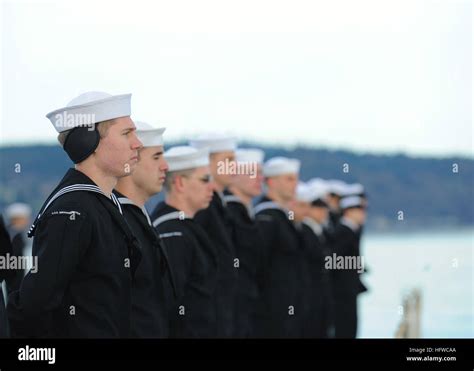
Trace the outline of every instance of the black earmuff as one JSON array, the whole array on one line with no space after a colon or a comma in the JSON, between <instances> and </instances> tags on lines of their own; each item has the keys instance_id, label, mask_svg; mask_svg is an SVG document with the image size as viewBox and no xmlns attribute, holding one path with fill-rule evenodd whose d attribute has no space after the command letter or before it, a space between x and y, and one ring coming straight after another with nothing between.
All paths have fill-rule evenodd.
<instances>
[{"instance_id":1,"label":"black earmuff","mask_svg":"<svg viewBox=\"0 0 474 371\"><path fill-rule=\"evenodd\" d=\"M94 127L89 126L85 126L77 127L71 130L65 140L63 147L65 151L73 162L76 164L81 162L91 155L94 152L98 145L100 140L100 135L97 129L97 125L94 125Z\"/></svg>"}]
</instances>

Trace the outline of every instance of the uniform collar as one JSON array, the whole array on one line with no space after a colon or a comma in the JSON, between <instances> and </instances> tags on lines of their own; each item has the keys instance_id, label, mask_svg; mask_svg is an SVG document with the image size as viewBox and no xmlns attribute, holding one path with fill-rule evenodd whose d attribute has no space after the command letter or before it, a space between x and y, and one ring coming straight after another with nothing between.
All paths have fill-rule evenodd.
<instances>
[{"instance_id":1,"label":"uniform collar","mask_svg":"<svg viewBox=\"0 0 474 371\"><path fill-rule=\"evenodd\" d=\"M303 221L304 225L305 224L312 229L315 234L319 236L322 235L323 231L323 228L321 224L317 223L314 219L310 218L305 218Z\"/></svg>"},{"instance_id":2,"label":"uniform collar","mask_svg":"<svg viewBox=\"0 0 474 371\"><path fill-rule=\"evenodd\" d=\"M213 199L214 199L218 202L224 207L228 206L227 205L227 204L224 197L224 192L216 191L214 191Z\"/></svg>"},{"instance_id":3,"label":"uniform collar","mask_svg":"<svg viewBox=\"0 0 474 371\"><path fill-rule=\"evenodd\" d=\"M112 191L117 196L118 200L121 205L130 205L135 207L141 210L141 211L144 215L146 217L147 221L150 226L152 225L150 217L145 207L143 206L141 207L136 204L131 200L116 190Z\"/></svg>"},{"instance_id":4,"label":"uniform collar","mask_svg":"<svg viewBox=\"0 0 474 371\"><path fill-rule=\"evenodd\" d=\"M35 230L39 220L43 214L55 200L65 194L76 191L84 191L93 192L101 195L108 199L108 201L113 203L120 213L122 214L121 206L113 192L110 196L104 192L85 174L73 168L68 169L68 170L63 178L44 203L41 209L30 228L28 232L28 237L34 236Z\"/></svg>"},{"instance_id":5,"label":"uniform collar","mask_svg":"<svg viewBox=\"0 0 474 371\"><path fill-rule=\"evenodd\" d=\"M274 209L282 211L287 217L289 214L290 210L282 206L271 199L269 198L265 195L261 199L257 204L255 207L255 213L257 213L261 210L268 209Z\"/></svg>"},{"instance_id":6,"label":"uniform collar","mask_svg":"<svg viewBox=\"0 0 474 371\"><path fill-rule=\"evenodd\" d=\"M360 226L354 222L348 219L349 218L342 217L340 220L340 224L344 225L351 229L354 232L358 232L358 231L360 228Z\"/></svg>"},{"instance_id":7,"label":"uniform collar","mask_svg":"<svg viewBox=\"0 0 474 371\"><path fill-rule=\"evenodd\" d=\"M236 196L229 190L225 190L224 193L224 199L227 205L230 202L237 203L243 206L247 212L249 217L253 220L255 217L254 209L250 203L250 205L246 205L240 198Z\"/></svg>"},{"instance_id":8,"label":"uniform collar","mask_svg":"<svg viewBox=\"0 0 474 371\"><path fill-rule=\"evenodd\" d=\"M193 219L186 215L181 211L169 205L164 201L157 205L155 210L152 215L152 222L153 228L165 221L178 219L179 220L191 220Z\"/></svg>"}]
</instances>

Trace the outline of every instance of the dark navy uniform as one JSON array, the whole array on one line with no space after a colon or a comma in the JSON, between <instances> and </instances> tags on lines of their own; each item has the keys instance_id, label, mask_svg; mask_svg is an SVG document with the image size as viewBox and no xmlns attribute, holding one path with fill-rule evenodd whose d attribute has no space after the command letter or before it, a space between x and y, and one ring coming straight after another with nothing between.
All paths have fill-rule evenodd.
<instances>
[{"instance_id":1,"label":"dark navy uniform","mask_svg":"<svg viewBox=\"0 0 474 371\"><path fill-rule=\"evenodd\" d=\"M337 211L329 210L327 223L325 227L326 231L327 234L331 241L332 241L333 235L337 226L338 225L342 215L340 211Z\"/></svg>"},{"instance_id":2,"label":"dark navy uniform","mask_svg":"<svg viewBox=\"0 0 474 371\"><path fill-rule=\"evenodd\" d=\"M335 338L355 338L357 333L357 296L364 291L364 287L360 280L360 275L356 269L337 269L332 271L335 312ZM332 248L333 252L338 256L344 257L346 256L355 257L359 256L359 244L360 236L356 227L347 222L342 217L340 222L337 226L334 232L334 240Z\"/></svg>"},{"instance_id":3,"label":"dark navy uniform","mask_svg":"<svg viewBox=\"0 0 474 371\"><path fill-rule=\"evenodd\" d=\"M232 241L233 223L232 219L220 194L214 192L212 200L208 208L200 211L196 215L194 219L205 230L216 249L219 267L218 275L217 298L217 306L218 329L219 327L218 337L233 337L235 334L235 317L238 277L238 268L236 264L237 255Z\"/></svg>"},{"instance_id":4,"label":"dark navy uniform","mask_svg":"<svg viewBox=\"0 0 474 371\"><path fill-rule=\"evenodd\" d=\"M309 288L307 296L307 300L308 316L306 321L307 325L304 328L304 337L315 338L328 338L331 324L329 317L332 309L328 306L331 294L329 276L324 266L326 253L327 255L322 227L317 231L316 229L317 225L310 220L306 220L300 225L300 229L307 259L308 269Z\"/></svg>"},{"instance_id":5,"label":"dark navy uniform","mask_svg":"<svg viewBox=\"0 0 474 371\"><path fill-rule=\"evenodd\" d=\"M8 309L12 335L22 337L46 337L99 338L126 337L130 336L131 301L131 285L133 272L140 260L140 249L129 229L121 213L120 205L112 193L111 199L101 191L90 178L81 172L71 168L44 205L30 231L30 236L34 234L33 255L38 257L38 271L34 273L29 272L24 278L19 291L13 292L9 298Z\"/></svg>"},{"instance_id":6,"label":"dark navy uniform","mask_svg":"<svg viewBox=\"0 0 474 371\"><path fill-rule=\"evenodd\" d=\"M26 236L22 233L16 233L12 238L11 242L12 246L12 250L11 254L12 256L19 257L27 255L25 250L26 242L25 240ZM19 290L21 283L25 273L23 268L20 268L13 270L13 274L6 280L7 286L7 290L9 294L14 291Z\"/></svg>"},{"instance_id":7,"label":"dark navy uniform","mask_svg":"<svg viewBox=\"0 0 474 371\"><path fill-rule=\"evenodd\" d=\"M176 209L161 201L151 215L152 223L160 237L167 254L173 275L176 295L174 299L170 293L172 289L168 286L167 305L170 322L170 337L179 338L204 338L217 337L219 334L218 330L216 293L218 274L218 263L215 249L204 230L192 219L186 217Z\"/></svg>"},{"instance_id":8,"label":"dark navy uniform","mask_svg":"<svg viewBox=\"0 0 474 371\"><path fill-rule=\"evenodd\" d=\"M132 284L132 313L131 336L141 338L165 338L169 336L168 319L165 300L165 284L171 284L172 280L165 251L157 234L151 224L150 218L145 208L140 207L118 192L114 191L121 205L125 217L133 233L137 238L141 247L142 258L137 268Z\"/></svg>"},{"instance_id":9,"label":"dark navy uniform","mask_svg":"<svg viewBox=\"0 0 474 371\"><path fill-rule=\"evenodd\" d=\"M264 262L265 270L264 287L262 295L266 315L264 319L264 325L260 336L267 337L286 337L297 338L303 336L305 308L304 300L306 272L304 251L300 241L300 236L292 220L289 219L289 212L264 196L255 208L256 219L264 239Z\"/></svg>"},{"instance_id":10,"label":"dark navy uniform","mask_svg":"<svg viewBox=\"0 0 474 371\"><path fill-rule=\"evenodd\" d=\"M262 318L265 314L262 312L261 293L263 286L263 239L254 217L252 208L249 209L241 200L229 191L226 191L224 198L228 209L234 220L233 239L239 261L239 270L238 291L236 317L236 337L254 337L260 335L257 331Z\"/></svg>"}]
</instances>

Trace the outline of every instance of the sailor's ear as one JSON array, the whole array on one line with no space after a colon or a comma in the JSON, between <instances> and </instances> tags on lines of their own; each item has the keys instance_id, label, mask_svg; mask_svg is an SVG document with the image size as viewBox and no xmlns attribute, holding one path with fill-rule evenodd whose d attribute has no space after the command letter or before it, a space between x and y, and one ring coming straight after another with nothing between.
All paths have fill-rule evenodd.
<instances>
[{"instance_id":1,"label":"sailor's ear","mask_svg":"<svg viewBox=\"0 0 474 371\"><path fill-rule=\"evenodd\" d=\"M180 175L175 175L173 179L173 182L175 187L177 191L182 192L184 188L184 176Z\"/></svg>"},{"instance_id":2,"label":"sailor's ear","mask_svg":"<svg viewBox=\"0 0 474 371\"><path fill-rule=\"evenodd\" d=\"M100 139L99 133L95 126L91 131L91 128L87 126L83 126L81 127L77 127L71 130L65 140L63 147L66 152L72 161L76 164L81 162L88 158L91 154L96 152Z\"/></svg>"}]
</instances>

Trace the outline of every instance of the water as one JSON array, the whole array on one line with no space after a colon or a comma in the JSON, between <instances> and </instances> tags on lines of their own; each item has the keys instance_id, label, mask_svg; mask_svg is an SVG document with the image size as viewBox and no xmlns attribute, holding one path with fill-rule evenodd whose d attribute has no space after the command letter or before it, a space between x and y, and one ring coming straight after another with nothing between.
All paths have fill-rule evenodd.
<instances>
[{"instance_id":1,"label":"water","mask_svg":"<svg viewBox=\"0 0 474 371\"><path fill-rule=\"evenodd\" d=\"M359 297L359 315L360 321L358 337L367 338L382 338L393 337L400 320L399 309L404 294L415 288L422 289L422 310L421 337L440 338L474 338L474 309L473 305L474 291L473 269L474 265L474 229L447 232L417 233L392 235L367 235L363 237L361 250L365 258L365 263L370 271L363 276L363 280L371 291Z\"/></svg>"}]
</instances>

